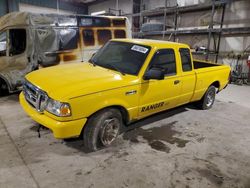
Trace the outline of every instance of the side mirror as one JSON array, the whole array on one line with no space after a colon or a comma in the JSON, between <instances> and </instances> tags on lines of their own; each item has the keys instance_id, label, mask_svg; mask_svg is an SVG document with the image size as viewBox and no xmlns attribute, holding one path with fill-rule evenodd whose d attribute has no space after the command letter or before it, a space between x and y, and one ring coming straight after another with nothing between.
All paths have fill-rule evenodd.
<instances>
[{"instance_id":1,"label":"side mirror","mask_svg":"<svg viewBox=\"0 0 250 188\"><path fill-rule=\"evenodd\" d=\"M146 80L154 79L159 80L163 80L164 78L164 70L163 72L162 68L160 68L154 67L150 69L144 74L143 79Z\"/></svg>"}]
</instances>

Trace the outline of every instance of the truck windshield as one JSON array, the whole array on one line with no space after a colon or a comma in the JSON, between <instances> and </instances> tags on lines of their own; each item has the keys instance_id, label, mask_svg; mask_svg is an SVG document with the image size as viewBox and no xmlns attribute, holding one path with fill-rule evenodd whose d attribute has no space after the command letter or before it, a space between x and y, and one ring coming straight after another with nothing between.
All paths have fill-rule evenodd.
<instances>
[{"instance_id":1,"label":"truck windshield","mask_svg":"<svg viewBox=\"0 0 250 188\"><path fill-rule=\"evenodd\" d=\"M95 65L96 65L117 71L122 73L123 74L137 75L139 72L150 50L150 47L131 43L123 42L112 41L105 44L89 61Z\"/></svg>"}]
</instances>

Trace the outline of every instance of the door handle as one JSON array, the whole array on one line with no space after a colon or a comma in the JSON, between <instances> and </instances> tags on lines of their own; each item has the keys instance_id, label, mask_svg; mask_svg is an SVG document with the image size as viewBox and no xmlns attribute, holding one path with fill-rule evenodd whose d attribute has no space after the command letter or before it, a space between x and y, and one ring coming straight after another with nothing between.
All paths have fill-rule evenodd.
<instances>
[{"instance_id":1,"label":"door handle","mask_svg":"<svg viewBox=\"0 0 250 188\"><path fill-rule=\"evenodd\" d=\"M174 83L176 85L180 83L180 80L175 80Z\"/></svg>"}]
</instances>

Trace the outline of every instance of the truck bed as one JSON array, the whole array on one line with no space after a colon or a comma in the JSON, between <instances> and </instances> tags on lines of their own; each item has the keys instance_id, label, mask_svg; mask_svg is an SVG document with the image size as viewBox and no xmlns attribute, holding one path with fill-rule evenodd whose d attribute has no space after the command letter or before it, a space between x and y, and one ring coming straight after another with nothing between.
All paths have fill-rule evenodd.
<instances>
[{"instance_id":1,"label":"truck bed","mask_svg":"<svg viewBox=\"0 0 250 188\"><path fill-rule=\"evenodd\" d=\"M219 64L215 64L203 62L204 61L195 60L193 61L194 67L194 69L206 68L208 67L221 66Z\"/></svg>"},{"instance_id":2,"label":"truck bed","mask_svg":"<svg viewBox=\"0 0 250 188\"><path fill-rule=\"evenodd\" d=\"M191 101L195 101L200 100L200 97L203 96L207 89L211 84L215 84L215 86L219 89L218 91L222 90L227 84L228 83L228 79L230 72L230 67L226 65L222 65L218 64L210 63L200 60L194 60L193 63L194 68L196 76L196 83L194 93L194 95Z\"/></svg>"}]
</instances>

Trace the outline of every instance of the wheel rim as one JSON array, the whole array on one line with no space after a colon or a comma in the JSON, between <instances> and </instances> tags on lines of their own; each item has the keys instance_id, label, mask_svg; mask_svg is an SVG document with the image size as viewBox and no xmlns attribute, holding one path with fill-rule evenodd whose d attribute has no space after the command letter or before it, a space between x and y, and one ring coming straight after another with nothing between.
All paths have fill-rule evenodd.
<instances>
[{"instance_id":1,"label":"wheel rim","mask_svg":"<svg viewBox=\"0 0 250 188\"><path fill-rule=\"evenodd\" d=\"M116 118L110 118L112 119L108 119L104 121L101 133L101 138L100 136L101 141L104 146L109 146L116 138L118 134L119 130L119 125L120 123L118 119Z\"/></svg>"},{"instance_id":2,"label":"wheel rim","mask_svg":"<svg viewBox=\"0 0 250 188\"><path fill-rule=\"evenodd\" d=\"M206 103L207 107L209 107L213 104L215 97L215 92L213 91L209 91L207 95L207 102Z\"/></svg>"}]
</instances>

